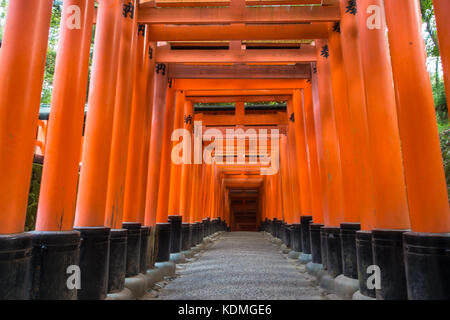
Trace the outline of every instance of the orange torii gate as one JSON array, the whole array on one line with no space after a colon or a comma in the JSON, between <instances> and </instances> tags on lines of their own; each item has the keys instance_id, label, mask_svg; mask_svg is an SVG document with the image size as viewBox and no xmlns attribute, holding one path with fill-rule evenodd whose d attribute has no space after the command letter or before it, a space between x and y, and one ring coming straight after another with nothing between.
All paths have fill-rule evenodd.
<instances>
[{"instance_id":1,"label":"orange torii gate","mask_svg":"<svg viewBox=\"0 0 450 320\"><path fill-rule=\"evenodd\" d=\"M450 249L450 211L430 82L426 67L418 3L414 0L279 0L248 1L240 0L139 1L99 0L95 10L93 0L64 0L50 118L44 150L45 159L35 232L23 233L40 95L52 5L52 0L14 0L9 5L0 63L0 253L11 252L0 265L0 299L99 299L124 294L127 277L139 282L145 272L150 277L179 261L213 232L236 226L235 215L249 207L232 205L237 197L231 190L249 189L258 190L257 222L292 249L311 274L319 274L322 286L346 297L388 299L450 299L449 258L443 253ZM278 128L281 135L270 135L270 155L279 156L280 166L273 174L254 176L251 164L238 168L219 152L210 157L211 163L203 163L203 155L211 151L212 137L205 141L194 121L201 121L218 136L227 128ZM449 69L448 0L434 0L447 94ZM194 145L194 152L185 156L186 163L173 163L173 130L183 128L182 145ZM285 101L286 112L247 112L244 102ZM91 36L93 22L96 28L83 149L81 144ZM233 113L215 111L216 115L195 110L194 103L236 103ZM81 290L66 287L68 266L77 265L81 271ZM374 265L382 270L377 290L367 288L367 268ZM239 145L233 135L231 150L245 152L250 143ZM256 168L268 171L267 165L259 163Z\"/></svg>"}]
</instances>

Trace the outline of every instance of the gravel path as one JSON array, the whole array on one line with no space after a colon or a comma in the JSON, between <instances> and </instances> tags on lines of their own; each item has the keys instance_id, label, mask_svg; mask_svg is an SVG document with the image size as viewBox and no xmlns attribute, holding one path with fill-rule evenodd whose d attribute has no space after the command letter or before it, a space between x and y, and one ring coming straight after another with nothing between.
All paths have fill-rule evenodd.
<instances>
[{"instance_id":1,"label":"gravel path","mask_svg":"<svg viewBox=\"0 0 450 320\"><path fill-rule=\"evenodd\" d=\"M271 300L283 299L290 300L316 300L333 298L325 294L316 286L315 279L306 273L303 266L294 261L288 259L281 253L280 246L273 244L263 233L245 232L235 232L223 234L204 251L200 253L188 263L177 266L177 277L168 282L159 290L153 291L153 299L174 300L174 299L201 300L215 299Z\"/></svg>"}]
</instances>

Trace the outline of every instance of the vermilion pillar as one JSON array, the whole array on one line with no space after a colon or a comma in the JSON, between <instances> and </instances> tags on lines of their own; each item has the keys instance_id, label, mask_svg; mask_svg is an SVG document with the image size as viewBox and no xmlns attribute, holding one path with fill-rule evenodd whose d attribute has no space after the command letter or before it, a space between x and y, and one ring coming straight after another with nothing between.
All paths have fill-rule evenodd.
<instances>
[{"instance_id":1,"label":"vermilion pillar","mask_svg":"<svg viewBox=\"0 0 450 320\"><path fill-rule=\"evenodd\" d=\"M94 0L69 0L64 2L62 13L61 33L58 48L52 96L51 119L48 124L45 159L44 163L36 224L36 231L56 231L71 230L73 225L78 176L86 98L89 58L92 33L94 6ZM80 10L80 25L71 24L77 12L71 10L71 6L78 6Z\"/></svg>"},{"instance_id":2,"label":"vermilion pillar","mask_svg":"<svg viewBox=\"0 0 450 320\"><path fill-rule=\"evenodd\" d=\"M379 0L359 0L358 5L358 26L360 38L360 46L364 80L371 153L371 165L373 173L374 198L375 202L375 230L372 229L373 263L381 268L381 289L375 291L378 299L403 299L407 297L406 290L406 282L403 261L403 250L401 244L403 231L409 228L409 218L399 133L391 64L389 56L383 1Z\"/></svg>"},{"instance_id":3,"label":"vermilion pillar","mask_svg":"<svg viewBox=\"0 0 450 320\"><path fill-rule=\"evenodd\" d=\"M108 183L105 216L105 225L113 229L118 229L122 228L122 224L124 211L124 199L126 175L128 155L128 147L132 107L137 107L133 102L133 86L136 70L136 58L137 42L143 42L145 39L145 34L139 30L136 21L137 11L132 17L128 16L122 24L117 84L115 99L113 131L111 146L111 152L109 166Z\"/></svg>"},{"instance_id":4,"label":"vermilion pillar","mask_svg":"<svg viewBox=\"0 0 450 320\"><path fill-rule=\"evenodd\" d=\"M159 176L161 164L162 139L164 124L164 113L166 106L167 86L168 80L166 67L160 64L156 66L154 78L154 89L152 120L149 156L149 163L147 181L145 219L145 225L150 226L154 226L156 222L157 203L159 186Z\"/></svg>"},{"instance_id":5,"label":"vermilion pillar","mask_svg":"<svg viewBox=\"0 0 450 320\"><path fill-rule=\"evenodd\" d=\"M81 285L84 290L78 290L78 299L103 299L107 291L110 229L104 227L109 165L111 146L118 65L118 62L122 24L125 19L122 1L117 0L111 1L99 1L94 47L94 52L88 102L88 113L85 128L85 135L79 184L75 222L76 230L80 231L82 240L80 251Z\"/></svg>"},{"instance_id":6,"label":"vermilion pillar","mask_svg":"<svg viewBox=\"0 0 450 320\"><path fill-rule=\"evenodd\" d=\"M439 48L441 56L444 74L444 78L446 91L446 96L450 98L450 22L448 18L448 12L450 12L450 5L449 1L443 0L433 0L437 31L439 44Z\"/></svg>"},{"instance_id":7,"label":"vermilion pillar","mask_svg":"<svg viewBox=\"0 0 450 320\"><path fill-rule=\"evenodd\" d=\"M23 232L24 228L35 141L40 100L52 6L52 1L48 0L30 1L25 0L9 1L5 30L0 53L0 163L1 167L0 174L0 254L2 261L0 265L0 299L28 299L30 295L28 281L31 258L31 234L16 234Z\"/></svg>"},{"instance_id":8,"label":"vermilion pillar","mask_svg":"<svg viewBox=\"0 0 450 320\"><path fill-rule=\"evenodd\" d=\"M341 1L340 8L341 15L340 32L342 55L343 65L344 63L345 80L347 84L348 102L348 107L350 119L348 125L351 129L353 145L353 151L355 159L354 164L354 175L358 177L353 181L358 191L358 196L353 198L354 205L359 209L360 221L362 230L369 231L374 228L375 224L374 217L375 209L374 205L372 173L370 149L369 131L368 127L366 105L364 81L363 76L359 43L359 36L356 13L352 15L352 11L347 9L348 1Z\"/></svg>"},{"instance_id":9,"label":"vermilion pillar","mask_svg":"<svg viewBox=\"0 0 450 320\"><path fill-rule=\"evenodd\" d=\"M316 65L312 66L311 85L306 85L303 91L303 101L304 99L303 109L305 125L306 137L308 149L311 192L312 222L309 227L310 236L311 258L311 262L310 266L315 266L320 269L322 265L322 255L321 232L324 220L323 218L324 214L323 210L324 206L324 196L321 185L320 165L318 157L318 151L322 136L315 126L315 119L314 108L320 109L320 103L318 95L318 82Z\"/></svg>"},{"instance_id":10,"label":"vermilion pillar","mask_svg":"<svg viewBox=\"0 0 450 320\"><path fill-rule=\"evenodd\" d=\"M45 253L41 251L36 252L33 267L34 274L39 273L39 281L33 282L32 299L76 299L77 294L76 290L68 290L65 278L55 277L55 274L64 274L70 265L78 264L79 258L79 251L80 233L72 230L75 211L76 192L82 139L82 132L85 109L90 47L92 33L94 6L94 0L66 0L63 5L62 11L61 36L59 43L55 72L51 112L51 120L48 127L44 165L36 224L36 232L33 232L34 242L44 246L51 246L55 249Z\"/></svg>"},{"instance_id":11,"label":"vermilion pillar","mask_svg":"<svg viewBox=\"0 0 450 320\"><path fill-rule=\"evenodd\" d=\"M157 217L156 220L157 223L166 223L168 216L168 206L170 183L170 177L172 161L171 158L172 144L171 137L174 126L174 121L175 107L176 103L175 98L182 99L182 94L176 94L174 90L169 88L167 92L166 108L165 112L164 127L162 135L158 138L162 139L161 165L160 174L158 197Z\"/></svg>"},{"instance_id":12,"label":"vermilion pillar","mask_svg":"<svg viewBox=\"0 0 450 320\"><path fill-rule=\"evenodd\" d=\"M145 210L145 196L147 177L149 137L149 131L151 131L151 121L152 101L148 101L147 88L152 79L154 72L154 64L149 56L149 45L139 33L137 45L136 60L136 70L134 84L132 103L133 104L131 116L128 151L127 168L124 201L124 221L129 222L135 221L144 224Z\"/></svg>"},{"instance_id":13,"label":"vermilion pillar","mask_svg":"<svg viewBox=\"0 0 450 320\"><path fill-rule=\"evenodd\" d=\"M191 145L192 141L191 135L193 126L193 105L191 101L185 101L184 107L183 122L184 122L183 126L187 133L188 131L190 134L183 137L183 160L181 177L180 194L180 213L182 214L184 222L192 222L190 219L190 206L191 192L192 180L193 174L192 155L187 153L187 148ZM192 149L191 149L190 149L192 154Z\"/></svg>"},{"instance_id":14,"label":"vermilion pillar","mask_svg":"<svg viewBox=\"0 0 450 320\"><path fill-rule=\"evenodd\" d=\"M9 2L4 36L0 53L0 93L2 98L0 104L0 141L1 149L0 162L2 169L0 175L0 218L2 222L0 228L0 234L9 234L23 232L24 227L35 140L46 53L52 6L52 1L48 0L31 1L23 0Z\"/></svg>"},{"instance_id":15,"label":"vermilion pillar","mask_svg":"<svg viewBox=\"0 0 450 320\"><path fill-rule=\"evenodd\" d=\"M337 134L333 90L329 58L330 54L327 40L316 40L318 83L320 108L316 108L318 122L316 126L322 137L321 149L319 152L319 156L321 164L321 175L322 187L325 192L326 204L324 213L325 229L323 229L323 242L326 243L326 248L322 246L322 257L326 257L326 267L328 275L332 278L327 280L332 282L334 278L342 273L342 261L340 237L340 224L344 219L344 210L342 174L338 135Z\"/></svg>"},{"instance_id":16,"label":"vermilion pillar","mask_svg":"<svg viewBox=\"0 0 450 320\"><path fill-rule=\"evenodd\" d=\"M325 226L330 227L338 227L344 216L341 165L338 140L335 122L333 91L331 80L331 73L329 59L329 51L328 42L324 40L316 40L317 56L318 89L319 97L319 107L315 107L315 111L318 115L316 124L316 132L320 134L321 142L318 153L321 169L321 180L322 190L325 194L324 213L324 218Z\"/></svg>"},{"instance_id":17,"label":"vermilion pillar","mask_svg":"<svg viewBox=\"0 0 450 320\"><path fill-rule=\"evenodd\" d=\"M405 234L405 251L408 286L408 295L410 299L450 299L450 288L444 283L450 283L450 276L447 271L450 266L450 260L444 261L440 254L436 254L436 246L445 251L450 248L450 215L446 182L441 153L431 85L426 65L425 47L421 32L422 24L419 3L415 1L406 1L401 4L392 0L385 0L385 5L391 55L396 92L397 108L404 164L412 233ZM431 270L426 270L430 265L437 266Z\"/></svg>"},{"instance_id":18,"label":"vermilion pillar","mask_svg":"<svg viewBox=\"0 0 450 320\"><path fill-rule=\"evenodd\" d=\"M355 196L358 192L356 181L358 177L355 173L355 163L353 139L351 127L350 111L348 105L348 91L342 53L341 39L340 34L340 24L334 24L330 23L329 48L329 57L333 90L333 101L336 124L336 128L339 141L339 149L341 162L343 195L344 213L340 222L359 222L359 209L356 201L354 201Z\"/></svg>"},{"instance_id":19,"label":"vermilion pillar","mask_svg":"<svg viewBox=\"0 0 450 320\"><path fill-rule=\"evenodd\" d=\"M168 215L181 215L180 208L180 198L181 184L180 184L182 172L182 164L176 164L171 160L170 180L168 210ZM175 117L175 121L174 130L183 128L184 113L185 103L184 93L177 90L176 96ZM179 142L175 140L172 144L172 148ZM182 156L182 154L179 155Z\"/></svg>"},{"instance_id":20,"label":"vermilion pillar","mask_svg":"<svg viewBox=\"0 0 450 320\"><path fill-rule=\"evenodd\" d=\"M301 216L307 216L312 214L311 203L310 176L309 178L309 163L306 139L305 134L305 128L303 107L302 106L304 103L301 89L295 89L293 92L292 102L294 114L295 134L295 138L297 154L297 158L300 187L301 211Z\"/></svg>"},{"instance_id":21,"label":"vermilion pillar","mask_svg":"<svg viewBox=\"0 0 450 320\"><path fill-rule=\"evenodd\" d=\"M121 26L124 19L122 12L122 0L109 1L101 0L99 4L94 45L94 52L88 102L88 113L86 121L83 151L75 220L74 225L78 227L102 227L104 223L108 174L114 113L115 99L118 65L118 55L120 46Z\"/></svg>"}]
</instances>

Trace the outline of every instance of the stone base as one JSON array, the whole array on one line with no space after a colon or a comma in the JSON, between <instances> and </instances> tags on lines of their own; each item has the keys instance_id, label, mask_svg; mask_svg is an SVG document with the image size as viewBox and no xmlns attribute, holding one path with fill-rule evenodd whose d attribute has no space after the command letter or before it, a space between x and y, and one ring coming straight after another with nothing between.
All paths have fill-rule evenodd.
<instances>
[{"instance_id":1,"label":"stone base","mask_svg":"<svg viewBox=\"0 0 450 320\"><path fill-rule=\"evenodd\" d=\"M323 266L322 264L312 263L314 262L310 262L306 264L306 269L307 273L313 276L317 276L317 274L321 271L323 271Z\"/></svg>"},{"instance_id":2,"label":"stone base","mask_svg":"<svg viewBox=\"0 0 450 320\"><path fill-rule=\"evenodd\" d=\"M353 296L354 293L359 290L359 283L357 279L349 278L342 274L335 278L335 293L340 297L343 299L347 300L351 300Z\"/></svg>"},{"instance_id":3,"label":"stone base","mask_svg":"<svg viewBox=\"0 0 450 320\"><path fill-rule=\"evenodd\" d=\"M377 299L367 296L363 295L359 290L357 291L353 294L353 300L375 300Z\"/></svg>"},{"instance_id":4,"label":"stone base","mask_svg":"<svg viewBox=\"0 0 450 320\"><path fill-rule=\"evenodd\" d=\"M148 269L146 272L146 286L147 290L153 287L156 282L162 281L164 276L162 270L157 268L152 268L154 269Z\"/></svg>"},{"instance_id":5,"label":"stone base","mask_svg":"<svg viewBox=\"0 0 450 320\"><path fill-rule=\"evenodd\" d=\"M299 258L300 254L300 252L298 252L291 250L288 254L288 258L290 259L297 260Z\"/></svg>"},{"instance_id":6,"label":"stone base","mask_svg":"<svg viewBox=\"0 0 450 320\"><path fill-rule=\"evenodd\" d=\"M169 262L170 261L174 262L176 264L185 263L186 261L186 257L180 252L176 253L171 253Z\"/></svg>"},{"instance_id":7,"label":"stone base","mask_svg":"<svg viewBox=\"0 0 450 320\"><path fill-rule=\"evenodd\" d=\"M298 259L298 260L300 263L305 265L312 261L312 255L310 254L301 253Z\"/></svg>"},{"instance_id":8,"label":"stone base","mask_svg":"<svg viewBox=\"0 0 450 320\"><path fill-rule=\"evenodd\" d=\"M122 291L115 293L109 293L105 299L106 300L134 300L134 297L132 292L128 288L124 288Z\"/></svg>"},{"instance_id":9,"label":"stone base","mask_svg":"<svg viewBox=\"0 0 450 320\"><path fill-rule=\"evenodd\" d=\"M291 250L292 249L288 248L284 243L283 245L282 243L281 248L283 254L288 254Z\"/></svg>"},{"instance_id":10,"label":"stone base","mask_svg":"<svg viewBox=\"0 0 450 320\"><path fill-rule=\"evenodd\" d=\"M138 274L137 276L131 277L125 279L125 288L129 289L131 291L133 298L137 299L145 294L147 290L147 286L146 285L147 281L146 276L142 274Z\"/></svg>"},{"instance_id":11,"label":"stone base","mask_svg":"<svg viewBox=\"0 0 450 320\"><path fill-rule=\"evenodd\" d=\"M188 250L180 252L185 256L186 259L189 259L193 257L195 253L193 250Z\"/></svg>"},{"instance_id":12,"label":"stone base","mask_svg":"<svg viewBox=\"0 0 450 320\"><path fill-rule=\"evenodd\" d=\"M325 273L322 277L320 281L320 287L324 289L327 293L335 293L335 281L334 283L335 278L331 277L328 273Z\"/></svg>"},{"instance_id":13,"label":"stone base","mask_svg":"<svg viewBox=\"0 0 450 320\"><path fill-rule=\"evenodd\" d=\"M270 241L273 243L277 245L281 245L280 246L283 244L282 240L277 238L274 238Z\"/></svg>"},{"instance_id":14,"label":"stone base","mask_svg":"<svg viewBox=\"0 0 450 320\"><path fill-rule=\"evenodd\" d=\"M174 262L168 261L170 262L159 262L155 263L155 268L160 269L162 273L163 277L166 276L173 276L175 273L176 269L176 265Z\"/></svg>"}]
</instances>

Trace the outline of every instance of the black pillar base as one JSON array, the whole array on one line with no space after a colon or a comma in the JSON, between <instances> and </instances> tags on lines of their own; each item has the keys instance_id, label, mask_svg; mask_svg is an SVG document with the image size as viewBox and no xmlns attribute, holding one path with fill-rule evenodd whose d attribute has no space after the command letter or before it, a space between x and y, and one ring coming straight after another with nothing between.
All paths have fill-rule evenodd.
<instances>
[{"instance_id":1,"label":"black pillar base","mask_svg":"<svg viewBox=\"0 0 450 320\"><path fill-rule=\"evenodd\" d=\"M408 295L409 299L414 300L450 300L450 233L438 234L408 232L403 234L403 239Z\"/></svg>"},{"instance_id":2,"label":"black pillar base","mask_svg":"<svg viewBox=\"0 0 450 320\"><path fill-rule=\"evenodd\" d=\"M147 259L149 242L150 231L150 227L145 226L141 226L141 237L140 258L140 273L145 274L147 270L149 268Z\"/></svg>"},{"instance_id":3,"label":"black pillar base","mask_svg":"<svg viewBox=\"0 0 450 320\"><path fill-rule=\"evenodd\" d=\"M374 229L372 232L372 241L373 259L374 265L380 266L381 272L381 289L376 289L376 298L379 300L403 300L407 299L406 277L405 270L403 252L403 233L407 232L404 230L386 230Z\"/></svg>"},{"instance_id":4,"label":"black pillar base","mask_svg":"<svg viewBox=\"0 0 450 320\"><path fill-rule=\"evenodd\" d=\"M158 247L156 258L156 262L166 262L170 260L170 248L171 228L171 224L169 223L157 223L156 225L157 239L157 249Z\"/></svg>"},{"instance_id":5,"label":"black pillar base","mask_svg":"<svg viewBox=\"0 0 450 320\"><path fill-rule=\"evenodd\" d=\"M367 272L369 266L373 265L372 239L372 233L369 231L358 231L355 233L356 241L357 267L358 273L359 286L359 290L361 294L368 297L374 298L376 297L375 290L367 288L367 281L370 276Z\"/></svg>"},{"instance_id":6,"label":"black pillar base","mask_svg":"<svg viewBox=\"0 0 450 320\"><path fill-rule=\"evenodd\" d=\"M324 226L320 228L320 232L321 248L321 257L323 268L324 270L328 270L327 247L327 235L326 226L325 228Z\"/></svg>"},{"instance_id":7,"label":"black pillar base","mask_svg":"<svg viewBox=\"0 0 450 320\"><path fill-rule=\"evenodd\" d=\"M287 247L290 247L290 241L291 243L290 236L290 225L285 223L284 226L284 242Z\"/></svg>"},{"instance_id":8,"label":"black pillar base","mask_svg":"<svg viewBox=\"0 0 450 320\"><path fill-rule=\"evenodd\" d=\"M342 273L342 256L341 249L340 228L334 227L325 227L326 236L327 242L327 270L330 276L336 277Z\"/></svg>"},{"instance_id":9,"label":"black pillar base","mask_svg":"<svg viewBox=\"0 0 450 320\"><path fill-rule=\"evenodd\" d=\"M302 248L301 247L301 225L299 224L293 224L291 228L292 228L291 235L291 247L293 251L297 252L301 252Z\"/></svg>"},{"instance_id":10,"label":"black pillar base","mask_svg":"<svg viewBox=\"0 0 450 320\"><path fill-rule=\"evenodd\" d=\"M341 246L342 260L343 274L347 277L355 279L358 279L357 259L356 252L356 233L361 228L359 223L341 223Z\"/></svg>"},{"instance_id":11,"label":"black pillar base","mask_svg":"<svg viewBox=\"0 0 450 320\"><path fill-rule=\"evenodd\" d=\"M182 221L182 216L180 215L172 215L168 217L168 221L171 225L171 238L170 249L170 253L179 253L181 249L181 243Z\"/></svg>"},{"instance_id":12,"label":"black pillar base","mask_svg":"<svg viewBox=\"0 0 450 320\"><path fill-rule=\"evenodd\" d=\"M74 230L81 232L80 261L79 265L81 270L81 288L78 292L78 300L101 300L105 299L107 293L108 277L109 252L110 242L110 228L104 227L75 227Z\"/></svg>"},{"instance_id":13,"label":"black pillar base","mask_svg":"<svg viewBox=\"0 0 450 320\"><path fill-rule=\"evenodd\" d=\"M211 234L215 234L218 230L218 226L219 220L217 219L212 219L211 222L212 227Z\"/></svg>"},{"instance_id":14,"label":"black pillar base","mask_svg":"<svg viewBox=\"0 0 450 320\"><path fill-rule=\"evenodd\" d=\"M110 235L109 263L108 282L108 293L112 293L119 292L124 289L125 280L126 274L126 267L127 245L127 229L112 229Z\"/></svg>"},{"instance_id":15,"label":"black pillar base","mask_svg":"<svg viewBox=\"0 0 450 320\"><path fill-rule=\"evenodd\" d=\"M35 231L30 233L33 237L32 271L31 272L31 299L36 300L77 300L77 287L69 289L67 285L68 278L75 270L71 271L68 275L68 267L72 265L79 266L80 233L76 231Z\"/></svg>"},{"instance_id":16,"label":"black pillar base","mask_svg":"<svg viewBox=\"0 0 450 320\"><path fill-rule=\"evenodd\" d=\"M321 245L321 229L323 226L323 224L318 224L310 223L310 238L311 248L312 262L316 264L322 264Z\"/></svg>"},{"instance_id":17,"label":"black pillar base","mask_svg":"<svg viewBox=\"0 0 450 320\"><path fill-rule=\"evenodd\" d=\"M190 224L190 223L182 223L181 234L181 251L186 251L190 249L191 247L191 233L192 227L195 226Z\"/></svg>"},{"instance_id":18,"label":"black pillar base","mask_svg":"<svg viewBox=\"0 0 450 320\"><path fill-rule=\"evenodd\" d=\"M123 222L122 227L128 231L127 236L127 243L126 266L126 277L132 277L137 275L140 271L140 265L141 243L141 224L133 222Z\"/></svg>"},{"instance_id":19,"label":"black pillar base","mask_svg":"<svg viewBox=\"0 0 450 320\"><path fill-rule=\"evenodd\" d=\"M200 244L203 238L203 223L199 222L197 222L195 223L197 227L196 228L196 232L195 241L194 245L196 245Z\"/></svg>"},{"instance_id":20,"label":"black pillar base","mask_svg":"<svg viewBox=\"0 0 450 320\"><path fill-rule=\"evenodd\" d=\"M208 236L209 224L209 220L207 219L203 219L202 222L202 234L200 242L206 237Z\"/></svg>"},{"instance_id":21,"label":"black pillar base","mask_svg":"<svg viewBox=\"0 0 450 320\"><path fill-rule=\"evenodd\" d=\"M30 271L32 252L32 235L29 233L18 233L16 234L0 235L0 300L28 300L30 297Z\"/></svg>"},{"instance_id":22,"label":"black pillar base","mask_svg":"<svg viewBox=\"0 0 450 320\"><path fill-rule=\"evenodd\" d=\"M283 222L281 220L277 220L276 223L276 236L275 234L276 238L277 238L281 240L282 236L282 231L281 233L282 227Z\"/></svg>"},{"instance_id":23,"label":"black pillar base","mask_svg":"<svg viewBox=\"0 0 450 320\"><path fill-rule=\"evenodd\" d=\"M278 219L274 218L271 225L271 229L270 232L273 237L277 237L277 220Z\"/></svg>"},{"instance_id":24,"label":"black pillar base","mask_svg":"<svg viewBox=\"0 0 450 320\"><path fill-rule=\"evenodd\" d=\"M311 254L311 247L309 231L309 226L312 220L312 216L301 216L301 227L302 233L301 231L302 247L302 252L305 254Z\"/></svg>"}]
</instances>

